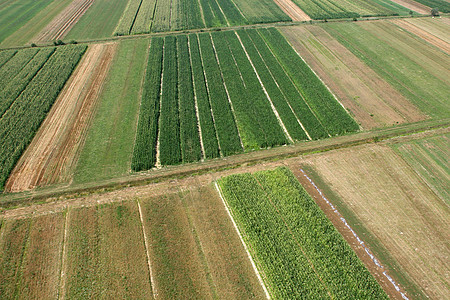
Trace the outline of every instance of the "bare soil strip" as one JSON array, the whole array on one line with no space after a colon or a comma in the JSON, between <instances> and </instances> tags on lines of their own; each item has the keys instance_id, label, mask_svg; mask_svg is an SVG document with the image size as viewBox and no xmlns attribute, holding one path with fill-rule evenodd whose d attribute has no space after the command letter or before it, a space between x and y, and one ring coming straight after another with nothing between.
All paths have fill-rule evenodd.
<instances>
[{"instance_id":1,"label":"bare soil strip","mask_svg":"<svg viewBox=\"0 0 450 300\"><path fill-rule=\"evenodd\" d=\"M312 19L292 1L290 0L274 0L275 3L293 20L291 21L308 21Z\"/></svg>"},{"instance_id":2,"label":"bare soil strip","mask_svg":"<svg viewBox=\"0 0 450 300\"><path fill-rule=\"evenodd\" d=\"M391 86L336 40L321 28L316 26L298 26L281 29L293 46L316 73L340 100L346 108L351 111L363 128L367 129L403 123L417 122L427 117Z\"/></svg>"},{"instance_id":3,"label":"bare soil strip","mask_svg":"<svg viewBox=\"0 0 450 300\"><path fill-rule=\"evenodd\" d=\"M415 1L411 0L390 0L393 2L403 6L406 8L416 12L420 14L429 15L430 15L431 11L431 8Z\"/></svg>"},{"instance_id":4,"label":"bare soil strip","mask_svg":"<svg viewBox=\"0 0 450 300\"><path fill-rule=\"evenodd\" d=\"M94 0L75 0L68 6L54 19L37 35L32 39L32 42L37 43L44 42L61 39L65 36L84 14L88 9L94 2Z\"/></svg>"},{"instance_id":5,"label":"bare soil strip","mask_svg":"<svg viewBox=\"0 0 450 300\"><path fill-rule=\"evenodd\" d=\"M86 132L93 116L99 95L116 49L116 44L91 45L79 65L59 96L29 147L19 161L12 173L6 185L6 191L23 191L42 185L69 181L74 167L76 163L81 146L84 142Z\"/></svg>"},{"instance_id":6,"label":"bare soil strip","mask_svg":"<svg viewBox=\"0 0 450 300\"><path fill-rule=\"evenodd\" d=\"M402 20L398 19L400 20L392 20L391 22L408 31L414 34L429 43L437 47L442 50L448 54L450 54L450 44L429 32L411 23L406 20Z\"/></svg>"},{"instance_id":7,"label":"bare soil strip","mask_svg":"<svg viewBox=\"0 0 450 300\"><path fill-rule=\"evenodd\" d=\"M405 272L418 287L429 297L443 300L450 292L449 260L450 252L450 244L448 240L450 229L448 220L450 215L450 208L438 198L407 164L404 160L391 149L384 145L373 144L344 149L308 157L304 162L317 172L326 185L330 187L356 216L355 222L361 222L383 246L403 270L394 270L400 273Z\"/></svg>"}]
</instances>

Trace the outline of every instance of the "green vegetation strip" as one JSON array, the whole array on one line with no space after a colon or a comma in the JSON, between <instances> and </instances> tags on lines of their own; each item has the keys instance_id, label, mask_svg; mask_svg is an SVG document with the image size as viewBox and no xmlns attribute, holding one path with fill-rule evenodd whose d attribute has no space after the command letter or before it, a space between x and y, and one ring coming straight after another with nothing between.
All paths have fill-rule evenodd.
<instances>
[{"instance_id":1,"label":"green vegetation strip","mask_svg":"<svg viewBox=\"0 0 450 300\"><path fill-rule=\"evenodd\" d=\"M34 76L25 76L25 79L20 78L25 87L20 93L13 93L9 100L13 102L11 105L1 117L0 122L0 190L2 190L7 179L15 164L31 141L43 120L52 106L62 88L83 55L87 47L83 45L75 46L63 46L58 48L54 53L52 48L47 48L42 50L45 62L46 57L50 56L44 65L40 68L38 72L34 71L30 73Z\"/></svg>"},{"instance_id":2,"label":"green vegetation strip","mask_svg":"<svg viewBox=\"0 0 450 300\"><path fill-rule=\"evenodd\" d=\"M309 298L314 297L348 299L389 299L384 292L347 243L290 171L285 168L278 168L274 170L258 172L253 175L249 173L228 176L218 181L224 197L231 210L245 241L249 245L250 251L273 297L277 299Z\"/></svg>"},{"instance_id":3,"label":"green vegetation strip","mask_svg":"<svg viewBox=\"0 0 450 300\"><path fill-rule=\"evenodd\" d=\"M433 8L437 8L439 12L448 13L450 12L450 4L448 1L444 0L415 0L415 1L430 7Z\"/></svg>"}]
</instances>

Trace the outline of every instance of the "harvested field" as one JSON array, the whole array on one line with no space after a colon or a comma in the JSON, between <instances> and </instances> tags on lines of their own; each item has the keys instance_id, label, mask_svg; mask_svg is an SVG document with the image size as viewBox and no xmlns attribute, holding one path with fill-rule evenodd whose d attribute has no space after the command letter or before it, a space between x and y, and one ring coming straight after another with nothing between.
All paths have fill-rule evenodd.
<instances>
[{"instance_id":1,"label":"harvested field","mask_svg":"<svg viewBox=\"0 0 450 300\"><path fill-rule=\"evenodd\" d=\"M190 191L180 192L142 200L144 220L150 243L150 259L155 280L154 284L160 298L165 299L177 298L181 294L187 298L206 298L235 299L264 298L263 290L260 286L239 238L216 191L211 185L201 188L195 188Z\"/></svg>"},{"instance_id":2,"label":"harvested field","mask_svg":"<svg viewBox=\"0 0 450 300\"><path fill-rule=\"evenodd\" d=\"M40 185L68 181L71 177L73 169L76 164L79 151L84 142L85 134L94 113L100 91L116 49L116 44L91 45L69 81L59 96L29 147L19 161L6 184L6 191L20 191L30 189Z\"/></svg>"},{"instance_id":3,"label":"harvested field","mask_svg":"<svg viewBox=\"0 0 450 300\"><path fill-rule=\"evenodd\" d=\"M450 154L449 146L450 142L450 134L442 134L430 138L422 139L401 143L391 145L393 149L400 153L405 160L424 181L442 200L446 205L450 204L450 166L448 158Z\"/></svg>"},{"instance_id":4,"label":"harvested field","mask_svg":"<svg viewBox=\"0 0 450 300\"><path fill-rule=\"evenodd\" d=\"M417 2L413 0L391 0L391 1L418 13L426 15L429 15L431 11L431 8L427 6Z\"/></svg>"},{"instance_id":5,"label":"harvested field","mask_svg":"<svg viewBox=\"0 0 450 300\"><path fill-rule=\"evenodd\" d=\"M415 35L427 42L440 49L450 55L450 36L447 31L447 34L443 33L440 35L438 31L439 36L436 36L436 32L435 28L427 26L421 26L422 23L414 22L415 20L404 19L402 20L396 20L390 21L398 26ZM447 30L450 30L448 25ZM418 23L418 25L414 24Z\"/></svg>"},{"instance_id":6,"label":"harvested field","mask_svg":"<svg viewBox=\"0 0 450 300\"><path fill-rule=\"evenodd\" d=\"M57 16L36 36L31 41L35 43L39 43L61 39L65 37L65 36L90 7L93 4L94 0L75 0L68 6Z\"/></svg>"},{"instance_id":7,"label":"harvested field","mask_svg":"<svg viewBox=\"0 0 450 300\"><path fill-rule=\"evenodd\" d=\"M381 77L322 28L317 26L298 26L296 27L284 27L282 31L296 50L339 99L346 108L350 110L353 115L364 129L386 126L390 126L402 123L417 122L427 117L422 113L400 93Z\"/></svg>"},{"instance_id":8,"label":"harvested field","mask_svg":"<svg viewBox=\"0 0 450 300\"><path fill-rule=\"evenodd\" d=\"M291 21L308 21L312 19L293 2L290 0L274 0L275 3L293 20Z\"/></svg>"},{"instance_id":9,"label":"harvested field","mask_svg":"<svg viewBox=\"0 0 450 300\"><path fill-rule=\"evenodd\" d=\"M431 191L410 167L389 147L377 145L365 145L311 156L299 165L290 167L295 168L306 166L317 173L326 196L336 204L338 203L347 211L355 217L347 217L352 226L362 223L370 234L358 234L363 237L372 235L380 242L382 247L370 247L381 260L389 261L392 257L394 264L398 264L400 268L391 267L390 271L398 281L403 276L414 283L410 286L406 286L407 292L416 297L420 297L420 292L414 291L414 285L419 287L422 292L431 298L444 299L449 293L449 267L448 259L450 252L448 237L450 230L448 222L450 210L448 206ZM382 251L387 248L388 254Z\"/></svg>"},{"instance_id":10,"label":"harvested field","mask_svg":"<svg viewBox=\"0 0 450 300\"><path fill-rule=\"evenodd\" d=\"M61 246L63 227L63 213L44 215L31 219L27 219L9 220L5 221L1 228L0 251L0 280L1 284L0 291L2 298L9 299L17 298L24 299L32 299L57 298L59 278Z\"/></svg>"}]
</instances>

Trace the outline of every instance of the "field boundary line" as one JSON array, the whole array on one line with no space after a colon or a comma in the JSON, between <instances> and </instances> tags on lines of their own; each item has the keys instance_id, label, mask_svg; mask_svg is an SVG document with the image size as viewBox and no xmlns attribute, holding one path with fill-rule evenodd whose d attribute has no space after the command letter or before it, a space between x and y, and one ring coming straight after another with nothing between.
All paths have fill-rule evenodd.
<instances>
[{"instance_id":1,"label":"field boundary line","mask_svg":"<svg viewBox=\"0 0 450 300\"><path fill-rule=\"evenodd\" d=\"M128 31L128 34L131 34L133 28L135 23L141 7L143 0L141 0L137 9L134 17L130 27Z\"/></svg>"},{"instance_id":2,"label":"field boundary line","mask_svg":"<svg viewBox=\"0 0 450 300\"><path fill-rule=\"evenodd\" d=\"M244 151L245 150L239 129L235 111L228 90L223 74L220 61L215 47L214 40L211 34L212 33L207 34L209 35L211 42L216 61L219 68L222 81L224 87L227 95L227 97L230 107L233 117L240 141L241 147Z\"/></svg>"},{"instance_id":3,"label":"field boundary line","mask_svg":"<svg viewBox=\"0 0 450 300\"><path fill-rule=\"evenodd\" d=\"M252 176L256 181L261 189L264 193L272 206L273 206L282 220L289 232L291 236L300 249L306 259L316 275L319 280L320 281L330 297L330 300L334 298L331 293L328 287L328 286L323 280L319 273L316 269L313 263L308 256L296 237L293 232L290 226L288 225L280 211L273 201L268 193L258 179L252 173Z\"/></svg>"},{"instance_id":4,"label":"field boundary line","mask_svg":"<svg viewBox=\"0 0 450 300\"><path fill-rule=\"evenodd\" d=\"M136 199L136 201L138 208L140 219L143 236L145 249L146 249L146 254L149 273L150 282L152 290L153 299L156 299L158 295L157 289L154 278L152 270L150 257L149 248L149 243L147 237L142 211L140 203L138 199Z\"/></svg>"},{"instance_id":5,"label":"field boundary line","mask_svg":"<svg viewBox=\"0 0 450 300\"><path fill-rule=\"evenodd\" d=\"M280 92L283 96L285 100L291 111L295 117L298 123L307 136L309 140L313 140L312 139L308 132L300 120L298 116L292 107L288 100L288 98L285 93L279 85L278 81L277 80L270 69L270 67L268 66L266 61L259 50L255 42L249 34L248 36L249 38L252 42L259 56L266 67L273 80L278 88ZM270 50L269 46L267 48ZM264 41L263 38L262 41ZM274 59L276 59L275 56Z\"/></svg>"},{"instance_id":6,"label":"field boundary line","mask_svg":"<svg viewBox=\"0 0 450 300\"><path fill-rule=\"evenodd\" d=\"M375 257L365 243L356 233L348 223L347 221L333 204L329 201L318 187L312 180L304 171L303 169L300 169L304 176L311 184L314 187L321 197L323 201L327 203L332 210L342 222L344 225L352 234L356 239L360 245L371 259L374 264L379 268L383 270L382 274L385 276L394 287L396 291L400 293L401 297L406 300L409 300L405 293L402 292L400 288L397 284L387 273L387 271L377 258Z\"/></svg>"},{"instance_id":7,"label":"field boundary line","mask_svg":"<svg viewBox=\"0 0 450 300\"><path fill-rule=\"evenodd\" d=\"M218 147L219 154L223 157L223 154L221 150L219 137L217 131L213 108L211 103L210 90L205 70L203 57L202 50L198 36L198 34L195 34L195 38L199 48L199 54L202 66L203 77L204 77L207 94L211 117L212 117L214 129Z\"/></svg>"},{"instance_id":8,"label":"field boundary line","mask_svg":"<svg viewBox=\"0 0 450 300\"><path fill-rule=\"evenodd\" d=\"M196 114L198 131L199 135L201 150L202 156L202 160L205 160L206 158L203 140L202 131L200 121L199 111L197 97L195 81L194 74L192 66L193 65L192 61L191 50L191 39L187 38L188 44L188 52L190 64L190 72L191 76L193 93L194 97L195 110Z\"/></svg>"},{"instance_id":9,"label":"field boundary line","mask_svg":"<svg viewBox=\"0 0 450 300\"><path fill-rule=\"evenodd\" d=\"M248 21L247 17L246 17L238 6L234 1L235 0L230 0L234 5L241 15L245 20L245 21L249 22Z\"/></svg>"},{"instance_id":10,"label":"field boundary line","mask_svg":"<svg viewBox=\"0 0 450 300\"><path fill-rule=\"evenodd\" d=\"M201 1L199 0L197 0L199 7L200 12L203 24L203 27L206 27L206 21L204 15L203 6L201 5Z\"/></svg>"},{"instance_id":11,"label":"field boundary line","mask_svg":"<svg viewBox=\"0 0 450 300\"><path fill-rule=\"evenodd\" d=\"M286 136L290 142L290 143L294 143L294 141L288 131L284 124L268 93L256 69L245 47L242 42L241 38L240 37L236 31L234 31L234 32L238 39L245 53L247 58L250 63L257 78L262 88L267 100L269 101L272 111L275 115L277 119L279 124L282 128Z\"/></svg>"},{"instance_id":12,"label":"field boundary line","mask_svg":"<svg viewBox=\"0 0 450 300\"><path fill-rule=\"evenodd\" d=\"M254 271L260 284L264 291L266 298L267 299L271 299L271 297L265 284L262 278L260 273L257 268L255 263L251 255L245 242L244 241L240 231L235 221L229 208L228 204L223 196L221 189L217 182L215 180L214 184L217 191L220 197L229 217L232 222L235 229L244 248L250 261Z\"/></svg>"},{"instance_id":13,"label":"field boundary line","mask_svg":"<svg viewBox=\"0 0 450 300\"><path fill-rule=\"evenodd\" d=\"M65 259L67 252L67 243L69 216L70 212L70 208L67 204L66 208L63 237L61 253L60 273L59 280L59 285L58 283L59 288L57 292L57 299L64 299L65 297L66 276L65 270L66 272L66 259Z\"/></svg>"},{"instance_id":14,"label":"field boundary line","mask_svg":"<svg viewBox=\"0 0 450 300\"><path fill-rule=\"evenodd\" d=\"M325 127L317 116L316 112L312 109L305 97L286 70L279 58L275 54L272 49L267 42L267 40L261 34L258 29L257 32L266 45L269 50L280 66L283 70L285 74L292 84L309 110L321 126L328 136L330 138L332 137L331 136L326 127ZM284 36L283 34L283 38L285 38Z\"/></svg>"}]
</instances>

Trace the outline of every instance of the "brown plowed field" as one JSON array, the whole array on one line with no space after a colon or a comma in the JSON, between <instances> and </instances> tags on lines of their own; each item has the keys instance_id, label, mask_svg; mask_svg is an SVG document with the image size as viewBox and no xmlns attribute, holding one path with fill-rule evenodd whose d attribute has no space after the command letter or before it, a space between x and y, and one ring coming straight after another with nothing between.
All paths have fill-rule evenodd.
<instances>
[{"instance_id":1,"label":"brown plowed field","mask_svg":"<svg viewBox=\"0 0 450 300\"><path fill-rule=\"evenodd\" d=\"M393 2L403 6L406 8L407 8L420 14L429 15L430 15L431 11L431 8L415 1L411 0L390 0Z\"/></svg>"},{"instance_id":2,"label":"brown plowed field","mask_svg":"<svg viewBox=\"0 0 450 300\"><path fill-rule=\"evenodd\" d=\"M434 194L415 172L410 168L404 160L388 147L374 144L354 147L311 156L307 158L303 164L313 168L331 190L337 194L346 207L354 213L358 222L362 222L365 227L371 232L399 265L403 270L395 270L401 273L405 272L418 287L428 296L435 299L445 299L450 292L450 266L449 262L450 250L449 236L450 230L449 222L450 208Z\"/></svg>"},{"instance_id":3,"label":"brown plowed field","mask_svg":"<svg viewBox=\"0 0 450 300\"><path fill-rule=\"evenodd\" d=\"M312 19L293 2L290 0L274 0L277 5L294 21L308 21Z\"/></svg>"},{"instance_id":4,"label":"brown plowed field","mask_svg":"<svg viewBox=\"0 0 450 300\"><path fill-rule=\"evenodd\" d=\"M91 45L79 65L59 96L32 142L17 164L5 186L5 190L12 192L30 189L42 185L68 181L71 177L71 172L76 162L80 147L84 142L84 137L88 126L94 113L99 94L116 49L116 44Z\"/></svg>"},{"instance_id":5,"label":"brown plowed field","mask_svg":"<svg viewBox=\"0 0 450 300\"><path fill-rule=\"evenodd\" d=\"M364 129L387 126L423 120L427 117L389 84L335 39L319 26L284 27L282 31L297 51L339 99L351 112Z\"/></svg>"},{"instance_id":6,"label":"brown plowed field","mask_svg":"<svg viewBox=\"0 0 450 300\"><path fill-rule=\"evenodd\" d=\"M429 43L437 47L447 53L450 54L450 44L446 41L442 39L430 32L426 29L421 28L421 27L414 24L408 20L402 20L398 19L400 20L393 20L392 22L402 28L414 34ZM447 37L449 36L447 33Z\"/></svg>"},{"instance_id":7,"label":"brown plowed field","mask_svg":"<svg viewBox=\"0 0 450 300\"><path fill-rule=\"evenodd\" d=\"M32 39L32 42L37 43L42 42L46 42L61 39L64 37L77 22L94 2L94 0L75 0L68 6L57 16L37 35Z\"/></svg>"}]
</instances>

